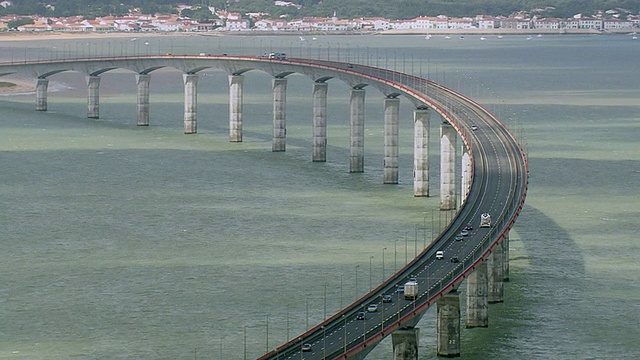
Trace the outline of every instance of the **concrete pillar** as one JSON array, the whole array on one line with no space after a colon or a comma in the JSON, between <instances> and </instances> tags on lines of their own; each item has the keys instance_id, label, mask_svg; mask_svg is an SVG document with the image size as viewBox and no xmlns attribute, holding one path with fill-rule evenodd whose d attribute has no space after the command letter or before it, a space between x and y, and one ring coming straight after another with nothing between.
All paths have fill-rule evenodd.
<instances>
[{"instance_id":1,"label":"concrete pillar","mask_svg":"<svg viewBox=\"0 0 640 360\"><path fill-rule=\"evenodd\" d=\"M429 197L429 141L430 109L416 109L414 112L414 173L414 196L419 197Z\"/></svg>"},{"instance_id":2,"label":"concrete pillar","mask_svg":"<svg viewBox=\"0 0 640 360\"><path fill-rule=\"evenodd\" d=\"M498 243L494 248L488 259L488 303L499 303L504 301L503 272L503 251L502 244Z\"/></svg>"},{"instance_id":3,"label":"concrete pillar","mask_svg":"<svg viewBox=\"0 0 640 360\"><path fill-rule=\"evenodd\" d=\"M418 328L405 328L403 329L399 329L392 333L393 359L396 360L418 360L418 352L419 330Z\"/></svg>"},{"instance_id":4,"label":"concrete pillar","mask_svg":"<svg viewBox=\"0 0 640 360\"><path fill-rule=\"evenodd\" d=\"M45 78L38 78L36 82L36 111L47 111L47 92L49 80Z\"/></svg>"},{"instance_id":5,"label":"concrete pillar","mask_svg":"<svg viewBox=\"0 0 640 360\"><path fill-rule=\"evenodd\" d=\"M460 357L460 304L459 295L455 290L439 299L437 303L437 355L447 357Z\"/></svg>"},{"instance_id":6,"label":"concrete pillar","mask_svg":"<svg viewBox=\"0 0 640 360\"><path fill-rule=\"evenodd\" d=\"M149 87L151 75L147 74L136 74L137 94L137 126L149 126L149 111L150 107L149 102Z\"/></svg>"},{"instance_id":7,"label":"concrete pillar","mask_svg":"<svg viewBox=\"0 0 640 360\"><path fill-rule=\"evenodd\" d=\"M455 184L456 143L457 141L457 134L454 128L448 123L442 123L440 129L441 141L440 182L440 210L452 210L456 209Z\"/></svg>"},{"instance_id":8,"label":"concrete pillar","mask_svg":"<svg viewBox=\"0 0 640 360\"><path fill-rule=\"evenodd\" d=\"M479 263L474 272L471 273L467 279L467 304L466 327L468 328L481 327L488 327L488 288L487 263L484 261Z\"/></svg>"},{"instance_id":9,"label":"concrete pillar","mask_svg":"<svg viewBox=\"0 0 640 360\"><path fill-rule=\"evenodd\" d=\"M244 75L228 75L229 85L229 142L242 142L243 138L242 120L243 106L243 89Z\"/></svg>"},{"instance_id":10,"label":"concrete pillar","mask_svg":"<svg viewBox=\"0 0 640 360\"><path fill-rule=\"evenodd\" d=\"M502 241L503 253L503 281L508 283L509 279L509 248L510 236L510 232L507 232L504 237Z\"/></svg>"},{"instance_id":11,"label":"concrete pillar","mask_svg":"<svg viewBox=\"0 0 640 360\"><path fill-rule=\"evenodd\" d=\"M386 98L384 104L384 150L383 183L386 184L398 184L399 141L398 125L399 119L399 108L400 100L397 98Z\"/></svg>"},{"instance_id":12,"label":"concrete pillar","mask_svg":"<svg viewBox=\"0 0 640 360\"><path fill-rule=\"evenodd\" d=\"M197 133L197 88L198 74L183 74L184 90L184 133L187 134Z\"/></svg>"},{"instance_id":13,"label":"concrete pillar","mask_svg":"<svg viewBox=\"0 0 640 360\"><path fill-rule=\"evenodd\" d=\"M328 83L321 83L315 82L313 88L313 139L312 162L326 162L327 132L327 101Z\"/></svg>"},{"instance_id":14,"label":"concrete pillar","mask_svg":"<svg viewBox=\"0 0 640 360\"><path fill-rule=\"evenodd\" d=\"M365 95L365 89L351 89L350 106L350 173L359 173L364 172L364 127Z\"/></svg>"},{"instance_id":15,"label":"concrete pillar","mask_svg":"<svg viewBox=\"0 0 640 360\"><path fill-rule=\"evenodd\" d=\"M472 172L470 155L467 147L463 143L461 148L462 150L461 164L462 162L461 171L461 204L465 202L471 185L471 172Z\"/></svg>"},{"instance_id":16,"label":"concrete pillar","mask_svg":"<svg viewBox=\"0 0 640 360\"><path fill-rule=\"evenodd\" d=\"M99 94L100 76L87 76L86 80L88 88L87 105L87 118L99 118Z\"/></svg>"},{"instance_id":17,"label":"concrete pillar","mask_svg":"<svg viewBox=\"0 0 640 360\"><path fill-rule=\"evenodd\" d=\"M273 78L273 129L272 152L282 152L286 150L286 96L287 78Z\"/></svg>"}]
</instances>

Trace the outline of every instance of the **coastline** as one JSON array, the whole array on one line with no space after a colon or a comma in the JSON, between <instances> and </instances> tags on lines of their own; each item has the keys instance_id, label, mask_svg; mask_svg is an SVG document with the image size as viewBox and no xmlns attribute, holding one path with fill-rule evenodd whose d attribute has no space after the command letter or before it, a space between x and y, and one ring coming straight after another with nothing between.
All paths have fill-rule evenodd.
<instances>
[{"instance_id":1,"label":"coastline","mask_svg":"<svg viewBox=\"0 0 640 360\"><path fill-rule=\"evenodd\" d=\"M546 35L624 35L635 33L637 29L617 29L606 31L602 31L591 29L507 29L500 28L496 29L401 29L361 31L323 31L319 32L307 31L258 31L254 30L221 32L103 32L75 32L71 33L65 32L0 32L0 41L23 41L47 39L71 40L76 39L148 37L166 36L171 37L210 36L214 37L223 36L282 36L319 35L535 35L539 34Z\"/></svg>"},{"instance_id":2,"label":"coastline","mask_svg":"<svg viewBox=\"0 0 640 360\"><path fill-rule=\"evenodd\" d=\"M0 77L0 95L12 94L19 93L27 93L35 91L35 86L32 82L24 80L13 79L9 78ZM1 86L6 85L8 86Z\"/></svg>"}]
</instances>

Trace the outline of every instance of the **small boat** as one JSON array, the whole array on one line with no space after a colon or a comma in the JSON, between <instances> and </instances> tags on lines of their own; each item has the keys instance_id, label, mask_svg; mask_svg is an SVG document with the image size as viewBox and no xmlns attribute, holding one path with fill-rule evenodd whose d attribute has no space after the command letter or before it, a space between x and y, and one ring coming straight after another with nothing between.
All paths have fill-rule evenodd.
<instances>
[{"instance_id":1,"label":"small boat","mask_svg":"<svg viewBox=\"0 0 640 360\"><path fill-rule=\"evenodd\" d=\"M428 33L425 37L425 39L430 39L431 37L430 33L429 35Z\"/></svg>"},{"instance_id":2,"label":"small boat","mask_svg":"<svg viewBox=\"0 0 640 360\"><path fill-rule=\"evenodd\" d=\"M531 40L532 38L533 37L529 36L525 39L527 40Z\"/></svg>"},{"instance_id":3,"label":"small boat","mask_svg":"<svg viewBox=\"0 0 640 360\"><path fill-rule=\"evenodd\" d=\"M462 40L464 40L465 36L463 35L461 35L460 38Z\"/></svg>"},{"instance_id":4,"label":"small boat","mask_svg":"<svg viewBox=\"0 0 640 360\"><path fill-rule=\"evenodd\" d=\"M504 37L501 35L499 35L498 38L501 39Z\"/></svg>"},{"instance_id":5,"label":"small boat","mask_svg":"<svg viewBox=\"0 0 640 360\"><path fill-rule=\"evenodd\" d=\"M481 36L480 39L481 40L483 41L487 39L483 36Z\"/></svg>"},{"instance_id":6,"label":"small boat","mask_svg":"<svg viewBox=\"0 0 640 360\"><path fill-rule=\"evenodd\" d=\"M448 36L443 37L446 39L450 39L451 37L447 35Z\"/></svg>"}]
</instances>

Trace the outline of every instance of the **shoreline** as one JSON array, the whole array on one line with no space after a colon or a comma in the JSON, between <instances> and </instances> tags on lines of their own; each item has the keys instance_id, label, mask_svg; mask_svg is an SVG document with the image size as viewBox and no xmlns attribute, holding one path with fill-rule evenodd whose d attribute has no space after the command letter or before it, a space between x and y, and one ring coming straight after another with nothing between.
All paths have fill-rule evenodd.
<instances>
[{"instance_id":1,"label":"shoreline","mask_svg":"<svg viewBox=\"0 0 640 360\"><path fill-rule=\"evenodd\" d=\"M32 82L24 80L13 79L9 78L0 77L0 91L0 95L14 94L21 93L30 93L35 92L35 86ZM6 86L1 86L2 85L8 85Z\"/></svg>"},{"instance_id":2,"label":"shoreline","mask_svg":"<svg viewBox=\"0 0 640 360\"><path fill-rule=\"evenodd\" d=\"M626 35L636 33L638 29L620 29L608 31L602 31L590 29L525 29L519 30L507 29L397 29L377 31L321 31L317 32L309 31L257 31L253 30L229 32L109 32L105 33L89 32L75 32L71 33L63 32L0 32L0 41L23 41L49 39L69 40L87 38L91 39L99 38L153 37L164 36L170 37L197 36L209 36L213 37L224 36L286 36L319 35L363 36L370 35L496 35L535 35L539 34L546 35Z\"/></svg>"}]
</instances>

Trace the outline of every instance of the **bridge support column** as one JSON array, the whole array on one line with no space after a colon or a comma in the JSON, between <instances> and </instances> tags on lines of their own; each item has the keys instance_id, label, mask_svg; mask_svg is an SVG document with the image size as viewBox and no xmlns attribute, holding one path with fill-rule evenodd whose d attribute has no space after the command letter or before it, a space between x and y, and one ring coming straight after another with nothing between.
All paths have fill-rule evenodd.
<instances>
[{"instance_id":1,"label":"bridge support column","mask_svg":"<svg viewBox=\"0 0 640 360\"><path fill-rule=\"evenodd\" d=\"M350 106L350 173L359 173L364 172L364 129L365 89L351 89Z\"/></svg>"},{"instance_id":2,"label":"bridge support column","mask_svg":"<svg viewBox=\"0 0 640 360\"><path fill-rule=\"evenodd\" d=\"M243 88L244 76L240 75L228 75L229 85L229 142L242 142L243 138L242 118L243 112Z\"/></svg>"},{"instance_id":3,"label":"bridge support column","mask_svg":"<svg viewBox=\"0 0 640 360\"><path fill-rule=\"evenodd\" d=\"M462 165L461 174L461 205L465 202L469 192L472 180L471 175L472 172L470 155L467 147L466 147L464 143L462 145L462 155L461 159Z\"/></svg>"},{"instance_id":4,"label":"bridge support column","mask_svg":"<svg viewBox=\"0 0 640 360\"><path fill-rule=\"evenodd\" d=\"M87 118L99 118L99 94L100 76L87 76L86 80L88 88L87 107Z\"/></svg>"},{"instance_id":5,"label":"bridge support column","mask_svg":"<svg viewBox=\"0 0 640 360\"><path fill-rule=\"evenodd\" d=\"M454 128L448 123L443 123L440 128L441 144L440 185L440 210L452 210L456 209L455 184L456 143L457 141L457 134Z\"/></svg>"},{"instance_id":6,"label":"bridge support column","mask_svg":"<svg viewBox=\"0 0 640 360\"><path fill-rule=\"evenodd\" d=\"M149 112L150 108L149 99L149 87L151 75L147 74L136 74L137 94L137 126L149 126Z\"/></svg>"},{"instance_id":7,"label":"bridge support column","mask_svg":"<svg viewBox=\"0 0 640 360\"><path fill-rule=\"evenodd\" d=\"M313 139L312 162L326 162L327 130L327 101L328 83L316 82L313 87Z\"/></svg>"},{"instance_id":8,"label":"bridge support column","mask_svg":"<svg viewBox=\"0 0 640 360\"><path fill-rule=\"evenodd\" d=\"M496 245L488 259L488 303L499 303L504 301L503 266L503 260L504 260L502 240Z\"/></svg>"},{"instance_id":9,"label":"bridge support column","mask_svg":"<svg viewBox=\"0 0 640 360\"><path fill-rule=\"evenodd\" d=\"M419 330L418 328L405 328L403 329L398 329L392 333L393 359L396 360L418 360L418 352Z\"/></svg>"},{"instance_id":10,"label":"bridge support column","mask_svg":"<svg viewBox=\"0 0 640 360\"><path fill-rule=\"evenodd\" d=\"M488 289L487 266L487 262L483 261L478 264L475 270L471 273L467 279L467 306L466 327L468 328L483 327L488 327Z\"/></svg>"},{"instance_id":11,"label":"bridge support column","mask_svg":"<svg viewBox=\"0 0 640 360\"><path fill-rule=\"evenodd\" d=\"M286 96L287 78L273 78L273 129L272 152L282 152L286 150Z\"/></svg>"},{"instance_id":12,"label":"bridge support column","mask_svg":"<svg viewBox=\"0 0 640 360\"><path fill-rule=\"evenodd\" d=\"M430 135L429 131L430 121L430 109L416 109L414 112L414 190L414 197L429 197L429 141Z\"/></svg>"},{"instance_id":13,"label":"bridge support column","mask_svg":"<svg viewBox=\"0 0 640 360\"><path fill-rule=\"evenodd\" d=\"M460 305L459 294L455 291L441 297L437 302L437 355L447 357L460 357Z\"/></svg>"},{"instance_id":14,"label":"bridge support column","mask_svg":"<svg viewBox=\"0 0 640 360\"><path fill-rule=\"evenodd\" d=\"M48 79L38 78L36 82L36 111L47 111L47 92L49 80Z\"/></svg>"},{"instance_id":15,"label":"bridge support column","mask_svg":"<svg viewBox=\"0 0 640 360\"><path fill-rule=\"evenodd\" d=\"M503 247L503 282L508 282L509 280L509 248L510 236L510 232L506 232L506 233L501 243L502 243Z\"/></svg>"},{"instance_id":16,"label":"bridge support column","mask_svg":"<svg viewBox=\"0 0 640 360\"><path fill-rule=\"evenodd\" d=\"M398 131L399 113L399 108L400 100L397 98L386 98L384 105L384 153L383 184L398 184L399 135Z\"/></svg>"},{"instance_id":17,"label":"bridge support column","mask_svg":"<svg viewBox=\"0 0 640 360\"><path fill-rule=\"evenodd\" d=\"M184 133L187 134L197 133L197 90L198 74L183 74L184 90Z\"/></svg>"}]
</instances>

